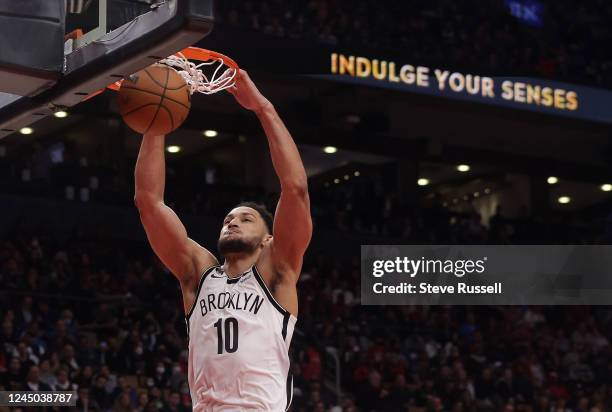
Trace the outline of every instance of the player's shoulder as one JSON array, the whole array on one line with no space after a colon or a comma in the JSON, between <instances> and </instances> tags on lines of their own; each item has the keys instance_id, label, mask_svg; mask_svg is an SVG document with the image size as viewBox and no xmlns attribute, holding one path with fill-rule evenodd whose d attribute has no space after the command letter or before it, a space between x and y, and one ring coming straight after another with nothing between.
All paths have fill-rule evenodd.
<instances>
[{"instance_id":1,"label":"player's shoulder","mask_svg":"<svg viewBox=\"0 0 612 412\"><path fill-rule=\"evenodd\" d=\"M192 261L190 270L185 277L190 279L186 279L187 283L193 285L199 283L204 273L211 268L220 266L219 265L218 259L207 249L202 246L189 237L191 261Z\"/></svg>"},{"instance_id":2,"label":"player's shoulder","mask_svg":"<svg viewBox=\"0 0 612 412\"><path fill-rule=\"evenodd\" d=\"M299 274L291 265L287 264L282 260L274 259L273 246L274 239L265 246L256 264L259 273L269 287L270 286L297 278Z\"/></svg>"}]
</instances>

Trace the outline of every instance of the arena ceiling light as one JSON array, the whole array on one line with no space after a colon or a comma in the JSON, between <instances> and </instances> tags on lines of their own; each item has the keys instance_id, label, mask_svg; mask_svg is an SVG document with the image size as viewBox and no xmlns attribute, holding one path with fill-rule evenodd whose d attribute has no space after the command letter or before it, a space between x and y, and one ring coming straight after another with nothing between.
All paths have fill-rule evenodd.
<instances>
[{"instance_id":1,"label":"arena ceiling light","mask_svg":"<svg viewBox=\"0 0 612 412\"><path fill-rule=\"evenodd\" d=\"M604 184L600 187L601 189L601 190L605 192L609 192L612 191L612 184Z\"/></svg>"},{"instance_id":2,"label":"arena ceiling light","mask_svg":"<svg viewBox=\"0 0 612 412\"><path fill-rule=\"evenodd\" d=\"M56 118L66 118L68 116L68 112L64 111L65 110L61 110L56 112L53 114Z\"/></svg>"},{"instance_id":3,"label":"arena ceiling light","mask_svg":"<svg viewBox=\"0 0 612 412\"><path fill-rule=\"evenodd\" d=\"M457 166L457 170L464 173L470 171L471 167L469 165L465 164L461 164Z\"/></svg>"},{"instance_id":4,"label":"arena ceiling light","mask_svg":"<svg viewBox=\"0 0 612 412\"><path fill-rule=\"evenodd\" d=\"M571 197L567 196L560 196L558 199L558 203L563 204L567 204L571 202Z\"/></svg>"},{"instance_id":5,"label":"arena ceiling light","mask_svg":"<svg viewBox=\"0 0 612 412\"><path fill-rule=\"evenodd\" d=\"M328 154L332 154L336 153L338 149L336 147L332 146L327 146L323 148L323 151Z\"/></svg>"},{"instance_id":6,"label":"arena ceiling light","mask_svg":"<svg viewBox=\"0 0 612 412\"><path fill-rule=\"evenodd\" d=\"M491 189L489 188L485 188L484 191L485 194L489 194L491 193Z\"/></svg>"},{"instance_id":7,"label":"arena ceiling light","mask_svg":"<svg viewBox=\"0 0 612 412\"><path fill-rule=\"evenodd\" d=\"M345 120L347 123L355 125L355 124L359 124L361 121L361 117L355 114L350 114L345 116Z\"/></svg>"},{"instance_id":8,"label":"arena ceiling light","mask_svg":"<svg viewBox=\"0 0 612 412\"><path fill-rule=\"evenodd\" d=\"M344 180L349 180L350 178L351 177L347 174L348 175L344 175Z\"/></svg>"},{"instance_id":9,"label":"arena ceiling light","mask_svg":"<svg viewBox=\"0 0 612 412\"><path fill-rule=\"evenodd\" d=\"M425 178L419 178L417 181L417 185L420 186L426 186L430 183L429 179Z\"/></svg>"},{"instance_id":10,"label":"arena ceiling light","mask_svg":"<svg viewBox=\"0 0 612 412\"><path fill-rule=\"evenodd\" d=\"M551 185L557 184L559 180L556 176L549 176L547 179L547 183Z\"/></svg>"},{"instance_id":11,"label":"arena ceiling light","mask_svg":"<svg viewBox=\"0 0 612 412\"><path fill-rule=\"evenodd\" d=\"M24 135L29 135L33 133L34 131L35 130L30 127L24 127L20 129L19 132Z\"/></svg>"},{"instance_id":12,"label":"arena ceiling light","mask_svg":"<svg viewBox=\"0 0 612 412\"><path fill-rule=\"evenodd\" d=\"M181 149L180 147L175 145L171 145L166 148L167 152L172 153L177 153L181 151Z\"/></svg>"},{"instance_id":13,"label":"arena ceiling light","mask_svg":"<svg viewBox=\"0 0 612 412\"><path fill-rule=\"evenodd\" d=\"M339 184L340 183L340 179L336 178L334 180L334 184Z\"/></svg>"},{"instance_id":14,"label":"arena ceiling light","mask_svg":"<svg viewBox=\"0 0 612 412\"><path fill-rule=\"evenodd\" d=\"M209 129L210 130L204 130L203 133L204 136L209 138L213 138L218 136L218 131Z\"/></svg>"},{"instance_id":15,"label":"arena ceiling light","mask_svg":"<svg viewBox=\"0 0 612 412\"><path fill-rule=\"evenodd\" d=\"M355 177L359 177L360 176L360 172L359 171L355 171L354 174Z\"/></svg>"}]
</instances>

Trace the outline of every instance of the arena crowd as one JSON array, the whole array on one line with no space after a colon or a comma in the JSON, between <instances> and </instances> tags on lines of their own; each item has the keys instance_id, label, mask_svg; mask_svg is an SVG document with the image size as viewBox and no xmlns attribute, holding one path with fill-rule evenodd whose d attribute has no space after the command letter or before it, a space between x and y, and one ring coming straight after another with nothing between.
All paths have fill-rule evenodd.
<instances>
[{"instance_id":1,"label":"arena crowd","mask_svg":"<svg viewBox=\"0 0 612 412\"><path fill-rule=\"evenodd\" d=\"M292 411L382 411L465 411L602 412L612 409L612 310L608 307L540 307L518 306L480 307L360 307L359 258L309 252L299 283L300 315L292 346L292 369L295 387ZM75 390L79 393L78 410L105 411L190 411L190 400L186 378L187 338L178 283L144 244L87 236L77 229L68 241L60 241L51 233L18 224L5 234L0 249L1 320L0 383L2 390ZM336 374L341 377L341 394L335 389ZM466 226L456 228L462 237L469 237Z\"/></svg>"},{"instance_id":2,"label":"arena crowd","mask_svg":"<svg viewBox=\"0 0 612 412\"><path fill-rule=\"evenodd\" d=\"M415 64L427 64L499 75L517 75L541 77L610 88L612 84L612 53L607 45L612 41L612 33L609 23L612 19L612 4L603 0L590 0L577 3L566 0L560 1L520 2L526 5L541 4L539 16L541 27L535 27L513 16L507 1L497 0L475 3L467 0L415 1L391 1L379 2L364 0L290 0L238 1L217 1L220 23L262 31L271 35L297 39L310 39L315 42L376 51L380 53L404 54Z\"/></svg>"}]
</instances>

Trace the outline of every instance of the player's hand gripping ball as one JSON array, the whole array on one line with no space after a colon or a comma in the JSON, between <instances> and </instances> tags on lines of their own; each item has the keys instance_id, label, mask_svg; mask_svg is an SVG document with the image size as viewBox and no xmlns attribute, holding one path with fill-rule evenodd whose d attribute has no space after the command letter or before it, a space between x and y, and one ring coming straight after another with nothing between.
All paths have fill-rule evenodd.
<instances>
[{"instance_id":1,"label":"player's hand gripping ball","mask_svg":"<svg viewBox=\"0 0 612 412\"><path fill-rule=\"evenodd\" d=\"M161 64L155 64L124 79L118 94L118 103L121 116L130 128L141 134L165 135L177 129L184 121L189 113L191 102L189 88L184 80L174 68Z\"/></svg>"}]
</instances>

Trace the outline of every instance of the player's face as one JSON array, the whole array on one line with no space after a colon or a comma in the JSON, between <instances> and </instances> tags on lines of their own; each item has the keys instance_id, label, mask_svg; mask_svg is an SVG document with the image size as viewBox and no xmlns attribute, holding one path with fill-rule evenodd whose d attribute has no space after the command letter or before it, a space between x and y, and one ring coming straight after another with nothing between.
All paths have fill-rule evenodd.
<instances>
[{"instance_id":1,"label":"player's face","mask_svg":"<svg viewBox=\"0 0 612 412\"><path fill-rule=\"evenodd\" d=\"M232 209L224 219L218 243L218 249L223 256L229 253L252 253L261 243L267 233L265 223L257 211L248 207L243 206Z\"/></svg>"}]
</instances>

